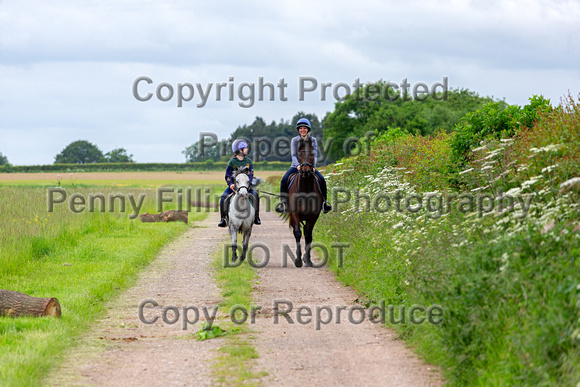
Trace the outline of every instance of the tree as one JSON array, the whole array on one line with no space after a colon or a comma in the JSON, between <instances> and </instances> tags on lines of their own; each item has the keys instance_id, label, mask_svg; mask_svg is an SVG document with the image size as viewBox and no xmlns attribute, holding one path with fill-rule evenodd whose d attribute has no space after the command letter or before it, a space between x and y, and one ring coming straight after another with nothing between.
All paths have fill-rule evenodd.
<instances>
[{"instance_id":1,"label":"tree","mask_svg":"<svg viewBox=\"0 0 580 387\"><path fill-rule=\"evenodd\" d=\"M348 155L343 146L352 138L363 138L367 132L373 132L379 135L394 128L400 128L416 135L429 135L441 129L451 133L462 117L492 101L490 97L481 97L476 93L465 89L448 91L446 99L442 99L440 95L435 98L431 95L426 95L419 100L404 98L400 95L382 92L377 94L377 90L387 90L385 82L381 81L372 84L368 84L358 89L344 100L336 103L334 111L326 116L323 122L325 140L333 139L330 148L330 159L335 160Z\"/></svg>"},{"instance_id":2,"label":"tree","mask_svg":"<svg viewBox=\"0 0 580 387\"><path fill-rule=\"evenodd\" d=\"M249 125L245 124L236 128L231 134L229 140L219 141L214 145L210 146L209 144L215 142L206 137L206 144L203 148L203 156L202 154L199 141L188 147L181 153L185 154L187 162L197 162L209 160L218 161L227 161L232 156L231 145L233 140L238 139L246 139L249 143L250 152L249 157L254 161L290 161L289 146L285 155L274 151L277 147L282 148L280 138L286 138L288 144L292 138L298 135L295 125L298 120L304 117L310 120L312 128L311 135L317 138L320 147L323 133L321 123L316 114L309 114L302 112L298 112L290 121L282 119L277 124L274 120L268 125L262 117L257 116L254 121ZM258 153L255 145L261 148ZM319 162L323 162L324 158L319 158Z\"/></svg>"},{"instance_id":3,"label":"tree","mask_svg":"<svg viewBox=\"0 0 580 387\"><path fill-rule=\"evenodd\" d=\"M128 155L126 149L122 148L117 148L105 154L105 160L106 162L115 163L132 163L136 162L133 159L133 155Z\"/></svg>"},{"instance_id":4,"label":"tree","mask_svg":"<svg viewBox=\"0 0 580 387\"><path fill-rule=\"evenodd\" d=\"M203 155L201 153L199 140L192 145L188 147L182 152L185 156L187 162L203 162L207 160L217 161L221 161L221 153L227 148L220 141L214 146L204 146ZM208 144L207 140L205 144Z\"/></svg>"},{"instance_id":5,"label":"tree","mask_svg":"<svg viewBox=\"0 0 580 387\"><path fill-rule=\"evenodd\" d=\"M84 140L79 140L70 144L60 153L55 156L55 164L82 164L102 162L105 161L103 153L96 145Z\"/></svg>"},{"instance_id":6,"label":"tree","mask_svg":"<svg viewBox=\"0 0 580 387\"><path fill-rule=\"evenodd\" d=\"M0 165L10 164L9 163L7 157L5 156L0 152Z\"/></svg>"}]
</instances>

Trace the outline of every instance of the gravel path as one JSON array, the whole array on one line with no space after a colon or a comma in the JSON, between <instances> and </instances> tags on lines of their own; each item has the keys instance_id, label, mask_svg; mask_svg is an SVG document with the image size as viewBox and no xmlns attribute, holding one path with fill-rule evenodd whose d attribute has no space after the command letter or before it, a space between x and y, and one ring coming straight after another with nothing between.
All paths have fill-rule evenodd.
<instances>
[{"instance_id":1,"label":"gravel path","mask_svg":"<svg viewBox=\"0 0 580 387\"><path fill-rule=\"evenodd\" d=\"M66 385L131 386L156 386L211 385L211 368L213 357L217 356L216 349L223 345L223 338L201 341L185 338L201 328L201 321L184 331L182 327L182 306L207 306L210 310L221 301L219 290L211 276L210 264L217 245L226 239L225 233L217 231L216 227L218 214L212 212L205 221L186 231L184 235L168 246L156 260L143 271L136 285L123 294L110 308L105 318L99 321L82 341L67 357L62 368L48 377L47 384L58 386ZM178 322L170 325L161 320L163 306L174 306L179 308L180 318ZM137 314L138 304L147 299L155 300L160 306L147 305L143 316L149 321L159 315L159 320L151 325L142 323ZM189 317L193 322L195 312L189 311ZM168 312L169 321L175 314Z\"/></svg>"},{"instance_id":2,"label":"gravel path","mask_svg":"<svg viewBox=\"0 0 580 387\"><path fill-rule=\"evenodd\" d=\"M275 213L262 213L262 226L254 227L251 243L263 243L271 251L268 266L258 269L259 276L253 302L262 307L252 327L256 332L253 342L259 354L255 370L269 372L261 381L263 385L318 386L370 384L385 386L438 386L442 384L439 370L422 362L397 338L395 333L366 319L360 324L349 323L347 312L357 298L355 292L338 283L327 268L295 268L290 258L285 268L282 261L282 247L285 243L294 251L294 238L288 226ZM210 213L207 219L170 245L142 274L137 284L111 305L108 313L69 355L63 368L53 373L47 381L49 385L149 386L198 385L212 385L211 364L223 342L221 338L199 342L185 337L198 330L200 323L190 326L188 331L182 330L181 317L177 324L169 325L160 320L152 325L146 325L137 318L137 307L143 300L152 299L158 302L160 307L146 308L145 317L161 316L163 306L216 306L220 300L219 291L211 277L211 256L221 242L230 238L225 229L216 229L217 213ZM316 307L331 306L334 320L317 330L315 322L299 325L295 309L304 305L310 307L315 315ZM295 323L290 325L284 316L279 316L279 324L274 324L273 307L276 300L293 303L294 310L287 315ZM336 306L348 308L341 312L341 323L336 322ZM257 262L265 259L262 250L254 249ZM287 310L287 304L280 304L278 311Z\"/></svg>"},{"instance_id":3,"label":"gravel path","mask_svg":"<svg viewBox=\"0 0 580 387\"><path fill-rule=\"evenodd\" d=\"M437 368L422 363L399 339L394 332L366 319L360 324L349 323L347 312L357 298L356 292L338 283L331 272L325 268L296 268L289 257L286 268L282 257L282 245L287 244L294 253L296 243L287 223L282 224L280 218L271 212L263 215L263 226L254 229L252 240L264 243L270 250L269 264L264 268L259 269L259 281L254 298L257 305L262 307L263 313L256 320L257 339L255 344L259 354L258 369L267 371L269 375L264 379L265 385L304 386L347 386L366 385L395 386L438 386L442 384ZM291 324L282 316L278 316L278 324L274 323L274 304L275 300L292 302L294 309L288 315L295 324ZM316 307L330 306L333 313L333 319L326 325L320 324L320 329L316 330ZM296 309L302 306L308 306L312 312L312 322L304 324L298 324ZM337 323L336 306L345 306L347 310L341 311L341 323ZM265 256L255 249L256 261L260 262ZM278 304L278 312L288 310L287 304ZM321 309L321 320L328 320L328 313ZM360 315L357 311L352 317L356 321ZM301 320L307 322L308 316Z\"/></svg>"}]
</instances>

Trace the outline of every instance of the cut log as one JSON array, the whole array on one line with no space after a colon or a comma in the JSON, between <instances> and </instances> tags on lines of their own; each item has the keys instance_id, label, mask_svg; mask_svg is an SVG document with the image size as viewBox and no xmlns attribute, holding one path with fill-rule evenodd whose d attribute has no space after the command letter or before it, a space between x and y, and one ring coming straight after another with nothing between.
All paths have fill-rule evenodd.
<instances>
[{"instance_id":1,"label":"cut log","mask_svg":"<svg viewBox=\"0 0 580 387\"><path fill-rule=\"evenodd\" d=\"M142 222L158 222L160 214L153 214L145 213L140 215L140 218Z\"/></svg>"},{"instance_id":2,"label":"cut log","mask_svg":"<svg viewBox=\"0 0 580 387\"><path fill-rule=\"evenodd\" d=\"M165 211L159 214L151 214L145 213L139 216L142 222L167 222L182 221L187 224L188 222L188 211L172 210L168 210L170 211Z\"/></svg>"},{"instance_id":3,"label":"cut log","mask_svg":"<svg viewBox=\"0 0 580 387\"><path fill-rule=\"evenodd\" d=\"M15 317L29 316L31 317L48 316L61 317L61 306L56 298L40 298L29 296L25 294L14 291L0 289L0 316Z\"/></svg>"}]
</instances>

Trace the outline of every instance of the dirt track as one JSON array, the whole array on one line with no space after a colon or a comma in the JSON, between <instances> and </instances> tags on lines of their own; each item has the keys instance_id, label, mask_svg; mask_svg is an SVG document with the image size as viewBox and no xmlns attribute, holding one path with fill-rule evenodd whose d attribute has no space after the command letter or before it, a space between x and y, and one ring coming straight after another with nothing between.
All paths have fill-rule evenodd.
<instances>
[{"instance_id":1,"label":"dirt track","mask_svg":"<svg viewBox=\"0 0 580 387\"><path fill-rule=\"evenodd\" d=\"M254 345L260 355L255 370L269 372L261 381L265 385L316 385L320 386L370 384L388 386L441 386L438 370L421 361L389 330L365 320L362 324L349 323L345 311L339 324L334 320L317 331L314 321L304 324L297 324L295 309L302 305L309 305L315 314L316 306L351 307L357 296L353 291L340 285L326 268L295 268L290 259L284 268L280 250L283 244L294 247L294 239L286 223L273 213L263 213L263 224L254 228L252 242L264 243L271 252L269 265L258 270L259 278L254 295L255 303L263 308L252 328L256 331ZM142 275L137 285L125 293L111 308L108 316L97 324L81 345L71 353L66 368L52 374L49 383L56 385L102 385L113 386L162 385L211 385L211 362L223 340L215 339L201 342L182 338L199 329L199 324L183 332L179 324L171 326L160 322L154 325L144 325L137 317L137 305L144 299L156 299L160 307L148 309L147 318L160 313L161 306L216 305L219 301L219 293L210 276L210 256L220 242L227 239L227 231L216 228L217 214L211 213L202 225L210 228L194 228L170 246ZM291 325L280 315L278 324L274 324L272 307L275 299L293 302L295 310L287 315L295 322ZM265 257L257 248L254 253L258 262ZM108 344L104 352L99 347L100 342ZM280 311L287 307L281 304Z\"/></svg>"}]
</instances>

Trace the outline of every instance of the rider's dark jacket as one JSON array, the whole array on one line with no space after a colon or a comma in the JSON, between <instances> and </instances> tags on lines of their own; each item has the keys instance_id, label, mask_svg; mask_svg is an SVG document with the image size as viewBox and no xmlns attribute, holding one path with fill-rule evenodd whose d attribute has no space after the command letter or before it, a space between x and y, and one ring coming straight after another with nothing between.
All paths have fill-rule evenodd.
<instances>
[{"instance_id":1,"label":"rider's dark jacket","mask_svg":"<svg viewBox=\"0 0 580 387\"><path fill-rule=\"evenodd\" d=\"M253 166L252 162L250 158L246 156L243 160L240 160L235 156L230 159L226 170L225 177L226 182L228 186L235 183L235 179L233 176L234 168L240 168L248 166L249 170L249 178L252 183L254 174Z\"/></svg>"}]
</instances>

